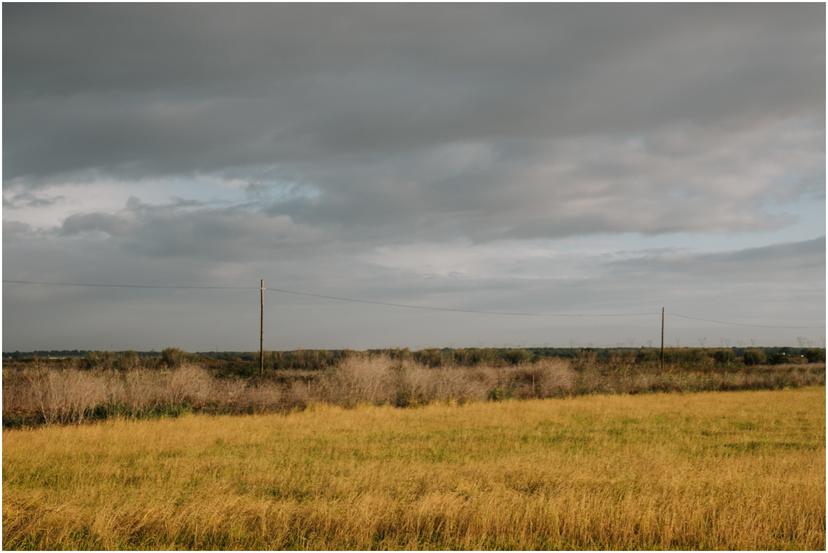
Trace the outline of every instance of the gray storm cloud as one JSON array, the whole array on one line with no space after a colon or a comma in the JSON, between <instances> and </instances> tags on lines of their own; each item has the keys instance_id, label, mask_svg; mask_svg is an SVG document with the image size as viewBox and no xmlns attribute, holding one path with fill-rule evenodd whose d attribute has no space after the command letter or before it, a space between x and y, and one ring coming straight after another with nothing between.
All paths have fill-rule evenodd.
<instances>
[{"instance_id":1,"label":"gray storm cloud","mask_svg":"<svg viewBox=\"0 0 828 553\"><path fill-rule=\"evenodd\" d=\"M777 262L796 267L795 254L810 263L799 275L789 271L752 292L777 296L786 288L809 291L758 313L746 299L732 308L786 321L824 291L824 273L810 264L823 261L824 223L825 193L825 7L817 4L708 5L268 5L82 5L10 4L3 6L4 277L237 282L268 274L296 287L360 294L364 297L517 309L571 307L652 303L625 263L656 279L667 278L677 260L655 259L645 250L653 240L670 249L670 237L697 236L696 269L687 271L683 285L709 297L713 311L750 271L779 275ZM398 266L376 253L409 249L484 256L491 268L431 270L393 256ZM4 287L4 313L17 321L3 327L6 342L29 344L24 329L36 324L35 296ZM586 239L605 242L603 256L622 250L637 251L616 264L599 263L592 253L561 257L555 249ZM546 252L514 260L515 266L579 276L551 281L518 269L501 270L497 255L536 247ZM322 345L337 332L316 336L306 326L282 346ZM53 311L57 321L72 320L79 308L70 293ZM382 328L362 344L398 343L404 339ZM475 328L485 343L504 333L500 327ZM664 283L659 302L685 297ZM539 339L536 331L523 327L509 340ZM183 331L169 333L183 344L205 345ZM739 256L759 245L771 247L749 261ZM417 330L411 341L426 342L434 336ZM137 346L152 347L158 339L143 335ZM185 320L189 311L182 306L175 321ZM825 319L808 306L809 319ZM229 342L242 338L231 329Z\"/></svg>"}]
</instances>

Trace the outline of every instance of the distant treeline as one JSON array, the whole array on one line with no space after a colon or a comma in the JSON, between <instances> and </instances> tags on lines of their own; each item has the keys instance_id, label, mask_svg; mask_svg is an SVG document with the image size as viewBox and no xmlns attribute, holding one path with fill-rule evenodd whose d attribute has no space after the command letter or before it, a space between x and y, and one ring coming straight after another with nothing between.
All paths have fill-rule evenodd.
<instances>
[{"instance_id":1,"label":"distant treeline","mask_svg":"<svg viewBox=\"0 0 828 553\"><path fill-rule=\"evenodd\" d=\"M426 349L414 351L407 349L379 349L363 352L372 355L382 355L398 361L412 361L431 368L488 366L503 367L535 363L543 359L555 358L571 360L574 368L589 365L658 367L660 363L660 351L656 348L540 348L460 348ZM128 370L138 368L174 368L186 363L197 363L219 375L254 376L259 372L258 352L186 352L177 348L168 348L161 351L138 352L134 351L115 352L70 350L58 350L27 352L7 352L3 354L4 366L10 368L37 363L67 368ZM783 347L736 347L732 348L666 348L664 354L664 362L666 366L704 368L815 363L825 363L825 348ZM359 352L351 350L297 350L265 353L265 371L269 373L283 370L316 371L331 368Z\"/></svg>"}]
</instances>

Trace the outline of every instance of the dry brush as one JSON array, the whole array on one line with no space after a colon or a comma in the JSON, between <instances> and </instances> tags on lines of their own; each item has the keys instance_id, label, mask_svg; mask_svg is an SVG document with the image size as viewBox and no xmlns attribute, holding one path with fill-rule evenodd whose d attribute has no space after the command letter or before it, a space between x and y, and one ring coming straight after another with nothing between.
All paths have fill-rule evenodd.
<instances>
[{"instance_id":1,"label":"dry brush","mask_svg":"<svg viewBox=\"0 0 828 553\"><path fill-rule=\"evenodd\" d=\"M661 372L618 360L611 364L600 364L586 357L573 361L551 358L509 366L478 365L429 367L412 359L396 359L386 355L355 354L345 357L332 367L321 371L276 371L264 379L219 376L198 365L185 364L176 368L89 369L53 368L38 365L3 370L3 422L6 427L45 424L78 423L112 417L143 418L179 415L186 412L239 413L287 412L322 402L350 408L362 403L408 407L438 402L444 403L558 397L599 393L634 393L664 391L698 391L781 388L825 384L824 365L784 365L723 370L671 369Z\"/></svg>"}]
</instances>

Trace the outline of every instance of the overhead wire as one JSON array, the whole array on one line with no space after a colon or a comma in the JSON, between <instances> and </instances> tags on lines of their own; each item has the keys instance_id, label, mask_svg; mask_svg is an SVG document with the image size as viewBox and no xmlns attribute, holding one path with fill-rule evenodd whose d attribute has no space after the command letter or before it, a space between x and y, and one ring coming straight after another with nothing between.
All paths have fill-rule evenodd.
<instances>
[{"instance_id":1,"label":"overhead wire","mask_svg":"<svg viewBox=\"0 0 828 553\"><path fill-rule=\"evenodd\" d=\"M293 290L276 287L265 287L265 290L290 295L361 304L375 305L416 310L473 314L500 316L535 317L546 318L593 318L657 316L658 312L577 313L560 313L509 311L497 311L457 308L381 301ZM260 290L255 286L201 285L169 285L68 282L42 281L15 279L3 279L3 283L31 285L106 288L215 290ZM697 317L676 313L669 313L670 316L690 320L725 325L760 328L811 329L825 328L825 325L817 326L795 325L775 325L735 322Z\"/></svg>"},{"instance_id":2,"label":"overhead wire","mask_svg":"<svg viewBox=\"0 0 828 553\"><path fill-rule=\"evenodd\" d=\"M272 288L268 287L267 290L293 295L320 298L348 302L379 305L402 308L436 311L476 314L539 317L615 317L638 316L653 316L658 314L654 312L603 313L542 313L480 310L419 305L413 304L405 304L352 298L305 292L300 292L279 288Z\"/></svg>"},{"instance_id":3,"label":"overhead wire","mask_svg":"<svg viewBox=\"0 0 828 553\"><path fill-rule=\"evenodd\" d=\"M377 305L400 308L435 311L507 316L545 317L615 317L638 316L653 316L658 314L654 312L604 313L540 313L509 311L493 311L431 306L399 303L314 293L266 286L265 290L284 294L362 304ZM216 290L259 290L259 287L249 286L207 286L185 285L156 285L62 282L56 282L4 279L3 283L38 285L49 286L70 286L118 288L161 289L193 289Z\"/></svg>"},{"instance_id":4,"label":"overhead wire","mask_svg":"<svg viewBox=\"0 0 828 553\"><path fill-rule=\"evenodd\" d=\"M23 280L8 280L4 279L3 283L50 286L89 287L116 288L160 289L192 289L215 290L223 289L232 290L258 290L258 287L230 286L211 286L189 285L160 285L126 284L96 283L66 282L54 282Z\"/></svg>"},{"instance_id":5,"label":"overhead wire","mask_svg":"<svg viewBox=\"0 0 828 553\"><path fill-rule=\"evenodd\" d=\"M791 329L812 329L825 328L825 325L815 326L802 326L780 325L773 325L759 324L735 322L731 321L726 321L689 316L676 313L671 313L668 315L689 320L714 323L717 324L761 328L771 328L776 329L780 328Z\"/></svg>"}]
</instances>

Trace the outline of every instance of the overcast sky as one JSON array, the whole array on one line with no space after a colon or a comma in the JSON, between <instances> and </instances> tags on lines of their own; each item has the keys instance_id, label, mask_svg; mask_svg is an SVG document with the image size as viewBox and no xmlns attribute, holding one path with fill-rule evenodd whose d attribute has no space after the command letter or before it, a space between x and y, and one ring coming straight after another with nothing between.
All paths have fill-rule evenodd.
<instances>
[{"instance_id":1,"label":"overcast sky","mask_svg":"<svg viewBox=\"0 0 828 553\"><path fill-rule=\"evenodd\" d=\"M659 5L47 5L3 4L3 278L39 281L179 285L258 286L258 278L283 289L385 302L488 311L595 314L653 313L620 317L529 317L407 310L266 292L265 343L268 349L530 345L657 345L660 307L666 305L668 345L824 345L824 328L764 328L679 319L674 313L705 319L795 327L825 324L825 6L821 4ZM255 350L258 346L258 292L247 290L174 290L59 287L3 284L3 350L124 349Z\"/></svg>"}]
</instances>

